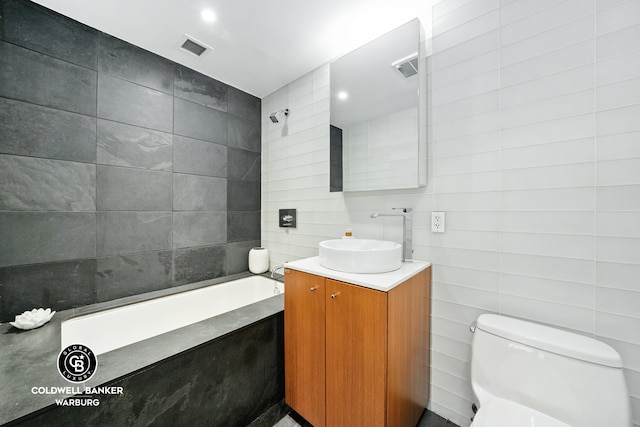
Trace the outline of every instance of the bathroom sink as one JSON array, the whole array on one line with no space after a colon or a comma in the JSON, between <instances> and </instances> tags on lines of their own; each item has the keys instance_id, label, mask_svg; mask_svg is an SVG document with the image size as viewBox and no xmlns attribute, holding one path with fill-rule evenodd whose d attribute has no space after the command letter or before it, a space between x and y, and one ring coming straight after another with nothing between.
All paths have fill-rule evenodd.
<instances>
[{"instance_id":1,"label":"bathroom sink","mask_svg":"<svg viewBox=\"0 0 640 427\"><path fill-rule=\"evenodd\" d=\"M380 273L392 271L399 269L402 264L402 246L398 243L390 241L362 239L337 239L321 241L319 245L319 261L322 266L334 270L350 273Z\"/></svg>"}]
</instances>

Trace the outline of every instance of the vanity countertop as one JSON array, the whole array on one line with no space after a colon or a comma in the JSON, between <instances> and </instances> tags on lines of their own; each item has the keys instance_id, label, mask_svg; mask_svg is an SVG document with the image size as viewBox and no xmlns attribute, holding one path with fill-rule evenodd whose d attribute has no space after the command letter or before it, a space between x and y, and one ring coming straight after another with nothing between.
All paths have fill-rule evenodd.
<instances>
[{"instance_id":1,"label":"vanity countertop","mask_svg":"<svg viewBox=\"0 0 640 427\"><path fill-rule=\"evenodd\" d=\"M377 290L386 292L432 265L429 261L411 260L403 263L400 269L394 271L383 273L366 274L356 273L347 273L329 269L321 265L319 261L319 256L284 263L284 267L288 268L353 284Z\"/></svg>"}]
</instances>

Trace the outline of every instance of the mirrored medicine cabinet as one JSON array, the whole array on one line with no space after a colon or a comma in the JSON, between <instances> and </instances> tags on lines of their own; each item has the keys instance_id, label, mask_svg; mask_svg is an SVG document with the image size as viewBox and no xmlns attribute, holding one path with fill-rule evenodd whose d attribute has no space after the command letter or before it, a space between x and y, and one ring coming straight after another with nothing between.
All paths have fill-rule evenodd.
<instances>
[{"instance_id":1,"label":"mirrored medicine cabinet","mask_svg":"<svg viewBox=\"0 0 640 427\"><path fill-rule=\"evenodd\" d=\"M331 96L330 119L330 191L364 191L415 188L426 184L426 102L420 103L419 95L426 92L425 54L421 35L422 29L418 18L409 22L330 63L330 86Z\"/></svg>"}]
</instances>

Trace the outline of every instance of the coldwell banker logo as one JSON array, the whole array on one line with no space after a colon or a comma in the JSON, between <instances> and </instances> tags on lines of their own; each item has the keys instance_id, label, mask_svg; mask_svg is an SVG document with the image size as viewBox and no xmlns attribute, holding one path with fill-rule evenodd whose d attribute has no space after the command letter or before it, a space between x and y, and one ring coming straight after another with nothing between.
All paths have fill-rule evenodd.
<instances>
[{"instance_id":1,"label":"coldwell banker logo","mask_svg":"<svg viewBox=\"0 0 640 427\"><path fill-rule=\"evenodd\" d=\"M61 351L58 357L58 370L62 377L68 381L74 383L80 383L85 382L91 378L95 373L97 368L97 359L93 351L86 346L81 344L72 344Z\"/></svg>"}]
</instances>

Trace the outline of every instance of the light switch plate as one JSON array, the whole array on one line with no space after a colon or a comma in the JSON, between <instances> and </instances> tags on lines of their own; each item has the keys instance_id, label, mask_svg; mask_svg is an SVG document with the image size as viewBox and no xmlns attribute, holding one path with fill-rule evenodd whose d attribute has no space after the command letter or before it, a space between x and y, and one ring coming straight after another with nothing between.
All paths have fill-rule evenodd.
<instances>
[{"instance_id":1,"label":"light switch plate","mask_svg":"<svg viewBox=\"0 0 640 427\"><path fill-rule=\"evenodd\" d=\"M431 231L434 232L441 233L445 232L445 212L432 212L431 221Z\"/></svg>"}]
</instances>

